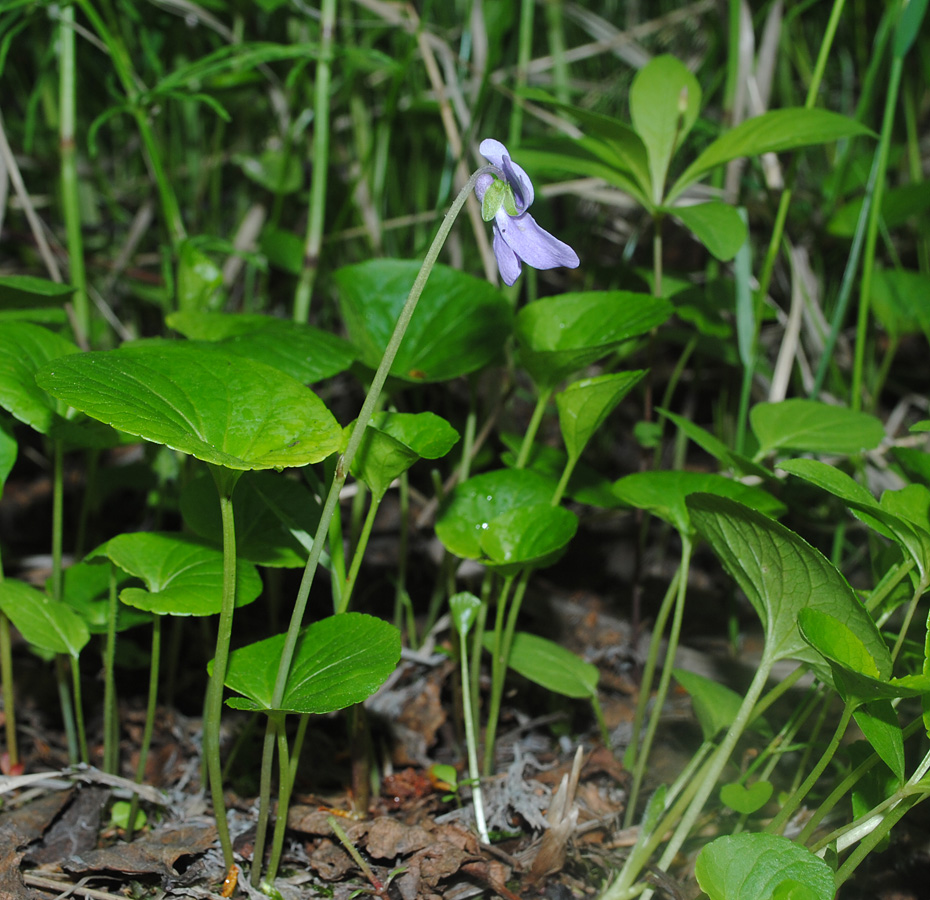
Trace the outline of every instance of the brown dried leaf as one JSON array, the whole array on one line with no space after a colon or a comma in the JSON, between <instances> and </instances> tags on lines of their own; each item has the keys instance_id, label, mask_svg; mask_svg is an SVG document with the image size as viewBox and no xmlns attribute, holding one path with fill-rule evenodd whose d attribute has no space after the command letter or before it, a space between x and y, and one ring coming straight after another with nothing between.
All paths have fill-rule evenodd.
<instances>
[{"instance_id":1,"label":"brown dried leaf","mask_svg":"<svg viewBox=\"0 0 930 900\"><path fill-rule=\"evenodd\" d=\"M367 851L373 857L379 859L390 859L411 854L432 844L435 838L422 827L406 825L385 815L374 820L369 829L367 840Z\"/></svg>"},{"instance_id":2,"label":"brown dried leaf","mask_svg":"<svg viewBox=\"0 0 930 900\"><path fill-rule=\"evenodd\" d=\"M109 797L109 789L97 786L82 786L75 792L73 800L48 830L40 845L28 853L27 860L37 864L58 863L96 848L103 809Z\"/></svg>"}]
</instances>

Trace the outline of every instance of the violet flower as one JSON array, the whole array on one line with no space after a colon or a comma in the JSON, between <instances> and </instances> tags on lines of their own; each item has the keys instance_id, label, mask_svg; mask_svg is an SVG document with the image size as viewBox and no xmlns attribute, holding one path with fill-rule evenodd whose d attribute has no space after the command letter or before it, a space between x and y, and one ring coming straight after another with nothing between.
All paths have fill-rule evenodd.
<instances>
[{"instance_id":1,"label":"violet flower","mask_svg":"<svg viewBox=\"0 0 930 900\"><path fill-rule=\"evenodd\" d=\"M479 148L481 154L504 173L506 182L489 173L479 176L475 189L482 206L482 215L485 221L493 221L493 247L502 279L508 286L514 284L521 273L523 262L537 269L546 269L562 266L573 268L579 266L579 258L572 248L541 228L527 211L535 198L531 180L521 167L513 163L505 146L494 139L484 139Z\"/></svg>"}]
</instances>

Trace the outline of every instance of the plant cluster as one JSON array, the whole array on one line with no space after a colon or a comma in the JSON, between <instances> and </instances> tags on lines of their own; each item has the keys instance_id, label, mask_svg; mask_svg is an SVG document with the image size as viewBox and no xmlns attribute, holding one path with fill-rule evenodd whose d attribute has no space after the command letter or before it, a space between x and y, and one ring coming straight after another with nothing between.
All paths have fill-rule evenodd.
<instances>
[{"instance_id":1,"label":"plant cluster","mask_svg":"<svg viewBox=\"0 0 930 900\"><path fill-rule=\"evenodd\" d=\"M275 897L291 795L312 717L345 709L356 801L364 813L370 772L364 703L394 672L402 652L445 626L459 667L468 776L449 783L471 801L478 837L489 844L481 781L492 775L507 672L591 706L599 737L632 773L623 826L639 828L629 856L600 886L604 900L649 896L685 846L698 848L694 876L711 900L827 900L930 789L930 632L920 603L930 584L930 481L925 394L884 423L879 414L913 377L894 368L897 349L930 337L930 250L919 129L930 94L916 58L929 59L923 0L895 0L851 15L835 0L813 44L806 5L786 16L778 2L755 24L732 1L719 79L709 67L660 50L637 62L622 103L594 110L571 75L569 5L545 4L551 78L541 86L529 78L541 11L529 0L509 12L477 0L423 11L364 2L146 5L112 0L8 1L0 11L0 158L17 200L0 237L11 261L0 277L0 487L25 449L43 454L52 474L51 573L43 589L0 573L0 632L7 775L20 774L12 625L35 653L53 662L71 762L90 762L84 668L93 641L103 656L101 768L120 772L119 656L143 632L150 643L146 722L136 778L141 784L160 690L165 618L195 641L210 616L203 716L203 759L226 870L248 863L250 883ZM601 707L598 667L520 624L533 574L567 556L593 510L630 518L680 555L654 619L629 745L617 747ZM675 667L697 545L706 543L757 617L764 643L752 679L742 690ZM237 861L227 820L221 735L224 705L264 721L254 856ZM690 694L704 739L678 778L645 797L643 787L673 678ZM364 565L379 511L396 488L400 519L390 621L364 605ZM867 49L854 110L831 109L820 93L843 40ZM123 530L112 526L106 477L127 447L137 452L137 517ZM601 201L622 196L639 224L607 261L592 235L612 222ZM411 534L425 522L443 549L435 570L412 572ZM711 400L720 428L700 427L692 404L705 376L739 387ZM65 462L85 473L78 512L65 510ZM47 217L63 245L50 246L35 197L40 177L54 204ZM249 603L269 608L261 635L235 630ZM670 266L676 241L700 248L698 271ZM621 476L613 446L634 441L639 470ZM134 802L113 812L129 837L145 821ZM559 204L542 187L561 180L582 196ZM778 50L796 47L804 97ZM738 51L759 26L764 38L751 64ZM617 433L620 407L640 421L629 436ZM739 771L733 760L748 739L757 752ZM825 222L808 222L796 209L820 204ZM720 838L698 841L709 811ZM488 42L515 23L515 46ZM458 578L463 561L480 567L475 583ZM506 91L495 75L516 58ZM29 156L48 164L40 175L20 163ZM274 569L299 572L289 591ZM874 38L850 28L876 18ZM769 103L776 72L785 102Z\"/></svg>"}]
</instances>

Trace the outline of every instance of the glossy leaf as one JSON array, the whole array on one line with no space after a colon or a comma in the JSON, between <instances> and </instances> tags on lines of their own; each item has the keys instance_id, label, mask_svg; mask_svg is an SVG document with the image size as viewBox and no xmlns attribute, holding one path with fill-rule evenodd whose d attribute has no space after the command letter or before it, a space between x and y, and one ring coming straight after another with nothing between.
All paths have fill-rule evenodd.
<instances>
[{"instance_id":1,"label":"glossy leaf","mask_svg":"<svg viewBox=\"0 0 930 900\"><path fill-rule=\"evenodd\" d=\"M569 457L574 460L580 457L586 445L608 416L642 378L646 372L640 371L624 372L583 379L570 384L556 396L561 432Z\"/></svg>"},{"instance_id":2,"label":"glossy leaf","mask_svg":"<svg viewBox=\"0 0 930 900\"><path fill-rule=\"evenodd\" d=\"M411 382L433 382L447 380L481 369L497 358L511 330L512 310L500 292L485 281L442 265L437 265L429 277L390 373L394 377ZM349 338L357 349L362 362L372 369L377 368L420 267L419 261L377 259L336 270L333 277L339 289L339 306Z\"/></svg>"},{"instance_id":3,"label":"glossy leaf","mask_svg":"<svg viewBox=\"0 0 930 900\"><path fill-rule=\"evenodd\" d=\"M381 431L395 438L416 452L419 457L426 459L437 459L446 455L459 440L459 434L444 418L428 411L417 413L382 412L373 417L372 424Z\"/></svg>"},{"instance_id":4,"label":"glossy leaf","mask_svg":"<svg viewBox=\"0 0 930 900\"><path fill-rule=\"evenodd\" d=\"M822 554L781 524L730 499L707 494L692 494L686 500L694 527L709 543L726 570L744 592L761 620L765 634L765 652L771 661L790 658L822 665L821 659L801 636L797 623L800 610L807 608L817 609L846 623L850 630L875 654L887 652L872 620L842 575Z\"/></svg>"},{"instance_id":5,"label":"glossy leaf","mask_svg":"<svg viewBox=\"0 0 930 900\"><path fill-rule=\"evenodd\" d=\"M681 221L701 242L716 259L723 261L730 261L746 241L748 234L747 226L737 211L729 205L716 200L703 203L685 206L677 206L667 211Z\"/></svg>"},{"instance_id":6,"label":"glossy leaf","mask_svg":"<svg viewBox=\"0 0 930 900\"><path fill-rule=\"evenodd\" d=\"M873 134L868 128L848 117L822 109L786 108L771 111L747 120L725 133L709 145L687 168L677 180L668 195L668 202L678 196L688 186L701 178L713 169L734 159L746 156L757 156L769 152L781 152L860 135Z\"/></svg>"},{"instance_id":7,"label":"glossy leaf","mask_svg":"<svg viewBox=\"0 0 930 900\"><path fill-rule=\"evenodd\" d=\"M0 415L0 497L2 497L3 487L15 463L18 452L18 445L13 433L12 420L4 415Z\"/></svg>"},{"instance_id":8,"label":"glossy leaf","mask_svg":"<svg viewBox=\"0 0 930 900\"><path fill-rule=\"evenodd\" d=\"M88 561L83 561L70 566L64 570L61 597L63 601L82 618L91 634L105 634L108 628L110 575L110 566ZM118 603L116 630L120 632L139 625L151 623L152 615ZM129 580L130 576L120 569L115 569L115 578L117 590ZM50 576L46 582L46 591L50 592L52 581Z\"/></svg>"},{"instance_id":9,"label":"glossy leaf","mask_svg":"<svg viewBox=\"0 0 930 900\"><path fill-rule=\"evenodd\" d=\"M258 471L243 474L235 487L234 514L237 557L256 564L271 567L298 568L305 565L320 516L321 506L303 481L284 477L272 472ZM222 545L222 524L215 483L208 473L203 472L186 483L182 490L180 504L185 523L198 535L218 546Z\"/></svg>"},{"instance_id":10,"label":"glossy leaf","mask_svg":"<svg viewBox=\"0 0 930 900\"><path fill-rule=\"evenodd\" d=\"M673 152L689 133L699 113L702 96L700 85L694 75L675 56L661 55L654 58L638 72L632 83L629 96L631 120L634 128L645 144L648 154L653 200L660 201Z\"/></svg>"},{"instance_id":11,"label":"glossy leaf","mask_svg":"<svg viewBox=\"0 0 930 900\"><path fill-rule=\"evenodd\" d=\"M789 900L833 900L835 892L834 873L825 862L805 847L779 835L759 833L743 833L717 838L700 851L695 866L695 875L700 886L711 900Z\"/></svg>"},{"instance_id":12,"label":"glossy leaf","mask_svg":"<svg viewBox=\"0 0 930 900\"><path fill-rule=\"evenodd\" d=\"M554 494L556 482L529 471L504 469L475 476L456 486L440 511L436 524L436 534L447 550L462 558L479 559L484 555L480 539L496 518L507 513L534 505L548 504Z\"/></svg>"},{"instance_id":13,"label":"glossy leaf","mask_svg":"<svg viewBox=\"0 0 930 900\"><path fill-rule=\"evenodd\" d=\"M523 506L503 512L491 519L479 535L480 546L488 562L501 566L523 565L545 561L568 544L577 530L578 518L567 509L546 503Z\"/></svg>"},{"instance_id":14,"label":"glossy leaf","mask_svg":"<svg viewBox=\"0 0 930 900\"><path fill-rule=\"evenodd\" d=\"M419 458L416 452L396 438L374 427L368 427L365 431L356 456L351 465L351 474L366 484L371 491L376 502L380 502L394 480L413 465ZM355 423L345 429L345 437L347 442Z\"/></svg>"},{"instance_id":15,"label":"glossy leaf","mask_svg":"<svg viewBox=\"0 0 930 900\"><path fill-rule=\"evenodd\" d=\"M693 529L685 500L689 494L701 492L728 497L770 516L782 515L786 506L761 488L711 473L673 470L655 470L646 472L633 473L614 482L613 491L620 501L629 506L646 510L673 525L682 534L693 534Z\"/></svg>"},{"instance_id":16,"label":"glossy leaf","mask_svg":"<svg viewBox=\"0 0 930 900\"><path fill-rule=\"evenodd\" d=\"M554 693L571 698L584 699L596 698L599 675L597 666L586 662L566 648L552 641L534 634L523 632L516 632L513 637L508 664L509 668L536 684ZM494 635L486 632L484 639L486 649L492 650Z\"/></svg>"},{"instance_id":17,"label":"glossy leaf","mask_svg":"<svg viewBox=\"0 0 930 900\"><path fill-rule=\"evenodd\" d=\"M758 459L780 450L830 454L855 454L876 448L884 438L884 429L881 422L873 416L844 407L831 405L811 400L795 398L773 403L759 403L750 410L751 426L759 442Z\"/></svg>"},{"instance_id":18,"label":"glossy leaf","mask_svg":"<svg viewBox=\"0 0 930 900\"><path fill-rule=\"evenodd\" d=\"M380 619L359 613L344 613L315 622L303 630L298 641L283 701L280 707L273 709L272 700L275 680L286 635L280 634L231 652L225 685L245 697L227 699L227 705L239 709L321 714L341 709L362 701L375 692L393 671L400 657L400 633L395 627Z\"/></svg>"},{"instance_id":19,"label":"glossy leaf","mask_svg":"<svg viewBox=\"0 0 930 900\"><path fill-rule=\"evenodd\" d=\"M546 298L525 305L518 314L515 329L522 363L538 386L553 387L569 375L602 358L625 341L644 334L667 320L674 310L668 301L648 295L624 291L570 293Z\"/></svg>"},{"instance_id":20,"label":"glossy leaf","mask_svg":"<svg viewBox=\"0 0 930 900\"><path fill-rule=\"evenodd\" d=\"M223 552L199 538L172 533L136 532L119 535L104 544L92 555L104 555L120 568L143 581L148 589L129 587L120 591L120 601L134 607L161 615L201 616L219 613L222 605L223 573ZM236 606L243 606L255 600L262 591L262 582L254 566L243 560L237 560L236 579Z\"/></svg>"},{"instance_id":21,"label":"glossy leaf","mask_svg":"<svg viewBox=\"0 0 930 900\"><path fill-rule=\"evenodd\" d=\"M58 334L40 326L24 322L6 323L0 331L0 406L6 409L17 419L43 434L47 434L55 423L62 421L67 407L36 384L35 373L48 362L79 351L78 347Z\"/></svg>"},{"instance_id":22,"label":"glossy leaf","mask_svg":"<svg viewBox=\"0 0 930 900\"><path fill-rule=\"evenodd\" d=\"M452 621L456 630L463 636L467 636L477 616L477 612L481 605L481 600L470 592L458 592L450 598L449 603Z\"/></svg>"},{"instance_id":23,"label":"glossy leaf","mask_svg":"<svg viewBox=\"0 0 930 900\"><path fill-rule=\"evenodd\" d=\"M67 654L76 659L89 639L89 631L82 619L67 605L53 600L47 595L12 577L0 581L0 609L9 619L29 644L50 652Z\"/></svg>"},{"instance_id":24,"label":"glossy leaf","mask_svg":"<svg viewBox=\"0 0 930 900\"><path fill-rule=\"evenodd\" d=\"M42 387L73 407L122 430L229 469L242 470L306 465L323 459L341 447L341 429L319 398L303 385L275 369L253 360L204 351L187 343L173 342L112 351L78 354L46 366L36 377Z\"/></svg>"},{"instance_id":25,"label":"glossy leaf","mask_svg":"<svg viewBox=\"0 0 930 900\"><path fill-rule=\"evenodd\" d=\"M189 339L214 342L223 352L250 358L274 367L305 384L321 381L349 368L356 358L355 351L348 342L337 336L308 325L259 314L231 314L200 312L176 312L166 318L166 323Z\"/></svg>"}]
</instances>

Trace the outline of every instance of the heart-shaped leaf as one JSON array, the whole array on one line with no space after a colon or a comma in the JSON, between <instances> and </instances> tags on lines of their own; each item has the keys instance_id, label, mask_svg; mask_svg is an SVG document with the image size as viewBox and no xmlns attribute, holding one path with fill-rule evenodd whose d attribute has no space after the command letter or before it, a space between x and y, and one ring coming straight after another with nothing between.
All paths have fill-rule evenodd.
<instances>
[{"instance_id":1,"label":"heart-shaped leaf","mask_svg":"<svg viewBox=\"0 0 930 900\"><path fill-rule=\"evenodd\" d=\"M758 487L745 484L717 474L674 470L656 470L645 472L633 473L618 480L613 487L614 494L626 505L646 510L671 524L682 534L693 534L693 529L685 500L691 494L701 492L728 497L770 516L780 516L785 510L785 506L770 494Z\"/></svg>"},{"instance_id":2,"label":"heart-shaped leaf","mask_svg":"<svg viewBox=\"0 0 930 900\"><path fill-rule=\"evenodd\" d=\"M660 203L672 155L693 127L700 109L702 94L697 78L677 59L669 55L661 55L654 58L637 73L630 88L630 113L633 127L642 139L648 152L653 201Z\"/></svg>"},{"instance_id":3,"label":"heart-shaped leaf","mask_svg":"<svg viewBox=\"0 0 930 900\"><path fill-rule=\"evenodd\" d=\"M83 560L67 568L63 573L61 600L80 616L87 626L91 634L105 634L108 629L110 576L110 566ZM120 632L139 625L151 623L152 615L118 604L116 630ZM131 577L117 568L116 573L117 589L123 586ZM46 583L46 590L50 592L52 580L50 576Z\"/></svg>"},{"instance_id":4,"label":"heart-shaped leaf","mask_svg":"<svg viewBox=\"0 0 930 900\"><path fill-rule=\"evenodd\" d=\"M578 521L575 515L563 507L554 507L549 503L524 506L506 511L492 518L479 534L479 543L489 562L498 566L519 566L554 562L553 555L564 548L576 533Z\"/></svg>"},{"instance_id":5,"label":"heart-shaped leaf","mask_svg":"<svg viewBox=\"0 0 930 900\"><path fill-rule=\"evenodd\" d=\"M223 352L256 360L272 366L305 384L321 381L349 368L356 357L355 351L348 342L337 336L305 324L258 314L230 314L203 312L175 312L166 318L166 323L189 339L214 342Z\"/></svg>"},{"instance_id":6,"label":"heart-shaped leaf","mask_svg":"<svg viewBox=\"0 0 930 900\"><path fill-rule=\"evenodd\" d=\"M884 438L884 429L881 422L873 416L846 408L811 400L795 398L773 403L759 403L750 410L750 422L760 445L758 453L759 459L777 450L833 454L855 454L876 448Z\"/></svg>"},{"instance_id":7,"label":"heart-shaped leaf","mask_svg":"<svg viewBox=\"0 0 930 900\"><path fill-rule=\"evenodd\" d=\"M35 373L51 360L80 352L78 347L58 334L40 326L25 322L12 322L4 325L0 332L0 406L6 409L16 418L41 433L48 434L54 423L62 421L68 405L61 403L36 384Z\"/></svg>"},{"instance_id":8,"label":"heart-shaped leaf","mask_svg":"<svg viewBox=\"0 0 930 900\"><path fill-rule=\"evenodd\" d=\"M759 833L743 833L717 838L700 851L695 866L695 875L701 888L711 900L790 900L833 900L835 893L834 875L828 864L803 846L779 835Z\"/></svg>"},{"instance_id":9,"label":"heart-shaped leaf","mask_svg":"<svg viewBox=\"0 0 930 900\"><path fill-rule=\"evenodd\" d=\"M360 613L342 613L316 622L304 629L298 641L282 704L277 708L272 708L272 694L286 634L281 634L234 651L230 655L225 684L245 697L228 699L227 705L239 709L321 714L341 709L362 701L375 692L393 671L400 656L400 634L396 628L383 620Z\"/></svg>"},{"instance_id":10,"label":"heart-shaped leaf","mask_svg":"<svg viewBox=\"0 0 930 900\"><path fill-rule=\"evenodd\" d=\"M546 298L525 305L518 314L515 329L522 363L539 387L553 387L568 376L603 357L625 341L643 334L666 321L673 312L671 304L666 300L649 295L624 291L570 293Z\"/></svg>"},{"instance_id":11,"label":"heart-shaped leaf","mask_svg":"<svg viewBox=\"0 0 930 900\"><path fill-rule=\"evenodd\" d=\"M591 438L608 416L642 378L646 372L639 371L616 373L579 380L570 384L556 396L561 431L570 459L577 460Z\"/></svg>"},{"instance_id":12,"label":"heart-shaped leaf","mask_svg":"<svg viewBox=\"0 0 930 900\"><path fill-rule=\"evenodd\" d=\"M272 472L257 471L243 474L235 488L234 516L237 556L256 564L271 567L297 568L305 565L321 513L321 506L303 481L284 477ZM180 505L184 520L195 533L217 546L222 545L222 522L220 508L216 501L216 487L212 478L204 471L186 483L182 489Z\"/></svg>"},{"instance_id":13,"label":"heart-shaped leaf","mask_svg":"<svg viewBox=\"0 0 930 900\"><path fill-rule=\"evenodd\" d=\"M35 376L41 387L71 406L124 431L190 454L211 464L237 470L298 466L320 461L341 447L341 429L319 398L300 383L270 366L245 358L204 351L196 345L176 342L152 344L112 351L76 354L48 365Z\"/></svg>"},{"instance_id":14,"label":"heart-shaped leaf","mask_svg":"<svg viewBox=\"0 0 930 900\"><path fill-rule=\"evenodd\" d=\"M765 653L769 661L792 658L822 665L821 659L802 637L797 624L800 611L806 608L817 609L844 622L874 656L888 651L873 621L839 571L818 551L781 524L730 499L709 494L691 494L686 501L694 527L707 540L727 571L744 592L760 617L766 636Z\"/></svg>"},{"instance_id":15,"label":"heart-shaped leaf","mask_svg":"<svg viewBox=\"0 0 930 900\"><path fill-rule=\"evenodd\" d=\"M444 418L428 411L418 413L382 412L373 417L372 424L381 431L395 438L413 450L421 459L437 459L446 455L459 440L459 434Z\"/></svg>"},{"instance_id":16,"label":"heart-shaped leaf","mask_svg":"<svg viewBox=\"0 0 930 900\"><path fill-rule=\"evenodd\" d=\"M566 648L545 638L527 632L515 632L507 665L519 674L549 691L571 698L586 699L596 698L599 675L597 667L583 660ZM484 636L484 647L491 652L495 636L487 632Z\"/></svg>"},{"instance_id":17,"label":"heart-shaped leaf","mask_svg":"<svg viewBox=\"0 0 930 900\"><path fill-rule=\"evenodd\" d=\"M723 804L734 811L743 815L750 815L763 807L771 797L774 789L772 783L768 781L758 781L748 787L736 782L723 785L720 790L720 799Z\"/></svg>"},{"instance_id":18,"label":"heart-shaped leaf","mask_svg":"<svg viewBox=\"0 0 930 900\"><path fill-rule=\"evenodd\" d=\"M497 517L521 508L549 503L555 491L556 483L531 471L504 469L475 476L456 486L440 512L436 524L436 534L447 549L461 558L480 559L483 555L481 537Z\"/></svg>"},{"instance_id":19,"label":"heart-shaped leaf","mask_svg":"<svg viewBox=\"0 0 930 900\"><path fill-rule=\"evenodd\" d=\"M450 598L449 603L453 623L457 631L464 637L468 634L477 616L477 612L481 605L481 600L470 592L458 592Z\"/></svg>"},{"instance_id":20,"label":"heart-shaped leaf","mask_svg":"<svg viewBox=\"0 0 930 900\"><path fill-rule=\"evenodd\" d=\"M120 601L134 607L161 615L202 616L219 613L222 605L223 577L223 553L201 539L179 534L148 532L137 532L119 535L98 548L91 556L104 555L123 570L141 579L148 589L129 587L120 591ZM261 579L253 564L237 559L236 578L236 606L243 606L255 600L262 591Z\"/></svg>"},{"instance_id":21,"label":"heart-shaped leaf","mask_svg":"<svg viewBox=\"0 0 930 900\"><path fill-rule=\"evenodd\" d=\"M485 281L442 265L436 265L430 275L390 372L395 378L416 382L433 382L447 380L481 369L497 358L511 330L512 309L501 293ZM339 305L349 338L359 352L361 361L371 368L377 368L420 267L418 261L377 259L339 269L333 276L339 290Z\"/></svg>"},{"instance_id":22,"label":"heart-shaped leaf","mask_svg":"<svg viewBox=\"0 0 930 900\"><path fill-rule=\"evenodd\" d=\"M67 605L53 600L45 594L15 579L8 578L0 581L0 609L9 619L27 642L36 647L50 652L67 654L76 659L89 639L89 631L82 619Z\"/></svg>"}]
</instances>

